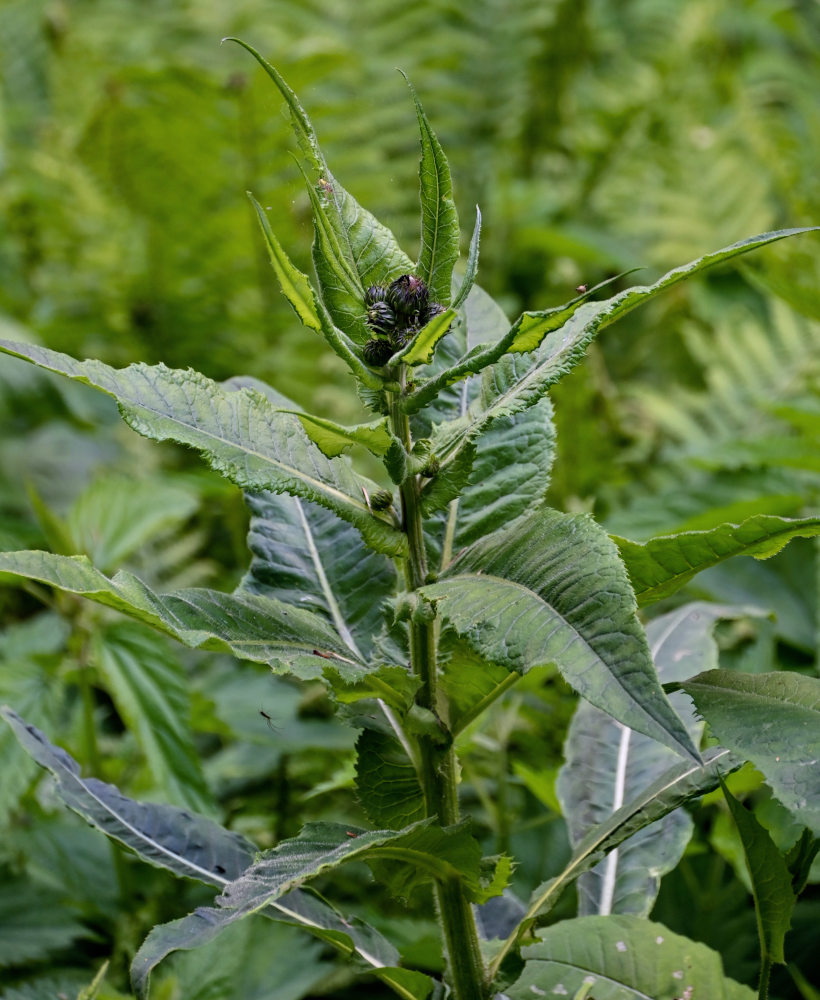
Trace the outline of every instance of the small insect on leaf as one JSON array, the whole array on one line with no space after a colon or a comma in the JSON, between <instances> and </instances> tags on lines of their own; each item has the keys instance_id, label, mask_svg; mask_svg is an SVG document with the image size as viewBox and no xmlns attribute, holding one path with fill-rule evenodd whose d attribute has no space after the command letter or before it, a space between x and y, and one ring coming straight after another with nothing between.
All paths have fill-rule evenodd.
<instances>
[{"instance_id":1,"label":"small insect on leaf","mask_svg":"<svg viewBox=\"0 0 820 1000\"><path fill-rule=\"evenodd\" d=\"M320 178L317 182L318 187L319 187L324 195L328 197L333 194L333 188L331 184L324 178Z\"/></svg>"},{"instance_id":2,"label":"small insect on leaf","mask_svg":"<svg viewBox=\"0 0 820 1000\"><path fill-rule=\"evenodd\" d=\"M327 659L334 659L335 657L330 653L323 652L317 649L312 650L313 655L319 656L319 657Z\"/></svg>"},{"instance_id":3,"label":"small insect on leaf","mask_svg":"<svg viewBox=\"0 0 820 1000\"><path fill-rule=\"evenodd\" d=\"M358 835L350 831L346 831L346 836L350 838L355 839L359 836Z\"/></svg>"},{"instance_id":4,"label":"small insect on leaf","mask_svg":"<svg viewBox=\"0 0 820 1000\"><path fill-rule=\"evenodd\" d=\"M588 290L588 284L581 284L576 287L575 291L580 294L585 294Z\"/></svg>"},{"instance_id":5,"label":"small insect on leaf","mask_svg":"<svg viewBox=\"0 0 820 1000\"><path fill-rule=\"evenodd\" d=\"M273 720L273 717L264 710L260 710L259 714L265 719L268 726L273 732L277 732L278 729Z\"/></svg>"}]
</instances>

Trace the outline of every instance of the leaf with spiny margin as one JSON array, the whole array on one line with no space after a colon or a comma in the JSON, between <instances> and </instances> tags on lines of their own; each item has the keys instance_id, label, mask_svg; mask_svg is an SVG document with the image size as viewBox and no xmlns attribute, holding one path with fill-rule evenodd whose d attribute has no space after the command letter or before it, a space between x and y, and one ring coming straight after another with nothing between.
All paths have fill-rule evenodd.
<instances>
[{"instance_id":1,"label":"leaf with spiny margin","mask_svg":"<svg viewBox=\"0 0 820 1000\"><path fill-rule=\"evenodd\" d=\"M380 700L403 715L412 707L415 695L421 683L420 679L409 671L408 667L397 665L384 665L360 678L351 680L343 677L331 666L325 667L325 677L335 698L340 704L347 705L364 700Z\"/></svg>"},{"instance_id":2,"label":"leaf with spiny margin","mask_svg":"<svg viewBox=\"0 0 820 1000\"><path fill-rule=\"evenodd\" d=\"M703 944L675 934L660 924L630 916L592 917L566 920L538 933L538 943L524 948L525 967L518 981L505 992L509 1000L531 1000L534 995L559 994L570 998L576 995L597 1000L669 1000L684 997L701 1000L755 1000L755 993L748 987L726 977L720 954Z\"/></svg>"},{"instance_id":3,"label":"leaf with spiny margin","mask_svg":"<svg viewBox=\"0 0 820 1000\"><path fill-rule=\"evenodd\" d=\"M515 413L532 405L582 360L588 345L602 329L667 288L702 270L757 248L791 236L818 230L819 226L774 231L745 239L672 270L651 285L633 286L604 301L571 303L542 313L524 314L498 344L481 346L471 351L455 365L422 384L407 400L407 409L411 410L426 405L442 386L481 370L495 361L499 346L505 344L505 350L518 339L519 348L535 349L527 371L514 385L501 392L488 410L487 421L498 415Z\"/></svg>"},{"instance_id":4,"label":"leaf with spiny margin","mask_svg":"<svg viewBox=\"0 0 820 1000\"><path fill-rule=\"evenodd\" d=\"M460 253L460 236L458 216L454 201L450 168L443 150L425 114L415 89L405 75L416 109L421 137L421 157L419 167L421 206L421 239L420 254L415 273L427 283L431 301L446 305L450 300L453 269Z\"/></svg>"},{"instance_id":5,"label":"leaf with spiny margin","mask_svg":"<svg viewBox=\"0 0 820 1000\"><path fill-rule=\"evenodd\" d=\"M295 267L275 237L263 209L248 191L248 196L257 214L268 249L271 262L283 293L296 314L304 326L321 334L339 357L345 362L356 377L372 388L378 388L381 382L373 375L354 351L352 343L344 332L338 330L307 277Z\"/></svg>"},{"instance_id":6,"label":"leaf with spiny margin","mask_svg":"<svg viewBox=\"0 0 820 1000\"><path fill-rule=\"evenodd\" d=\"M389 734L371 729L363 729L356 743L356 787L359 800L369 819L379 826L396 830L423 819L425 814L424 800L417 772L413 762L399 742Z\"/></svg>"},{"instance_id":7,"label":"leaf with spiny margin","mask_svg":"<svg viewBox=\"0 0 820 1000\"><path fill-rule=\"evenodd\" d=\"M274 599L245 592L232 594L203 589L187 589L164 595L156 594L136 577L122 570L111 579L96 570L85 556L66 557L40 551L0 552L0 572L38 581L116 609L165 633L194 648L229 650L240 658L266 663L279 672L290 671L303 678L319 677L330 659L343 675L359 677L367 668L325 619L310 611Z\"/></svg>"},{"instance_id":8,"label":"leaf with spiny margin","mask_svg":"<svg viewBox=\"0 0 820 1000\"><path fill-rule=\"evenodd\" d=\"M536 666L554 665L582 696L614 718L681 753L700 760L682 721L675 713L658 682L647 641L637 617L634 597L615 547L602 528L587 515L569 515L545 508L526 525L482 539L459 556L438 583L421 589L423 596L439 602L437 610L443 621L489 661L523 673Z\"/></svg>"},{"instance_id":9,"label":"leaf with spiny margin","mask_svg":"<svg viewBox=\"0 0 820 1000\"><path fill-rule=\"evenodd\" d=\"M94 386L117 400L123 419L137 432L156 441L172 440L200 451L213 469L244 489L283 492L316 502L353 524L372 548L397 556L406 550L406 538L401 532L369 510L361 489L376 490L376 485L356 474L345 460L326 458L307 435L298 416L278 410L261 392L245 387L232 391L196 372L137 364L117 370L95 360L81 362L63 354L31 345L0 341L0 351L28 360L42 368Z\"/></svg>"},{"instance_id":10,"label":"leaf with spiny margin","mask_svg":"<svg viewBox=\"0 0 820 1000\"><path fill-rule=\"evenodd\" d=\"M51 744L41 732L29 725L9 708L3 707L0 711L24 748L37 763L51 772L57 783L57 792L66 805L108 836L132 850L143 860L179 875L222 888L241 875L253 861L258 848L239 834L226 830L211 820L170 805L137 802L124 796L116 787L92 778L82 779L78 764L63 750ZM428 992L419 979L416 992L410 989L412 982L388 967L398 963L399 953L380 933L356 917L345 919L326 903L315 896L296 890L283 896L265 911L265 916L304 928L314 935L349 954L353 952L373 973L392 985L394 978L400 987L397 992L411 1000L423 1000Z\"/></svg>"},{"instance_id":11,"label":"leaf with spiny margin","mask_svg":"<svg viewBox=\"0 0 820 1000\"><path fill-rule=\"evenodd\" d=\"M188 949L208 943L221 931L235 922L261 910L307 880L353 860L391 861L382 872L389 890L405 895L431 877L445 879L460 878L468 895L481 896L481 849L465 824L444 830L425 820L402 831L365 831L334 823L308 823L299 835L260 855L255 863L225 889L213 907L200 907L186 917L152 930L137 953L132 966L132 980L139 995L144 995L151 970L167 955L180 948Z\"/></svg>"},{"instance_id":12,"label":"leaf with spiny margin","mask_svg":"<svg viewBox=\"0 0 820 1000\"><path fill-rule=\"evenodd\" d=\"M317 184L310 189L320 209L315 218L314 262L324 301L335 323L359 344L370 337L364 319L363 290L373 284L384 284L413 271L413 263L401 250L392 233L359 205L331 174L319 145L312 123L298 99L279 72L251 46L237 38L228 38L243 47L252 55L278 88L287 105L300 146L317 177ZM357 277L361 291L350 289L350 275Z\"/></svg>"},{"instance_id":13,"label":"leaf with spiny margin","mask_svg":"<svg viewBox=\"0 0 820 1000\"><path fill-rule=\"evenodd\" d=\"M769 833L747 809L734 797L725 784L721 782L723 793L739 833L748 870L750 875L763 962L785 963L784 938L789 929L792 911L796 902L796 896L793 890L791 874L784 858L774 843Z\"/></svg>"},{"instance_id":14,"label":"leaf with spiny margin","mask_svg":"<svg viewBox=\"0 0 820 1000\"><path fill-rule=\"evenodd\" d=\"M573 844L577 844L593 824L600 823L673 765L676 756L666 747L618 723L590 704L581 700L570 724L564 751L565 763L559 771L556 789ZM619 913L648 917L657 896L661 877L676 866L692 834L692 822L687 813L679 809L634 834L622 847L612 850L604 861L578 879L579 915ZM744 616L745 609L698 602L679 608L648 623L647 637L661 683L678 682L718 663L718 649L712 633L716 620ZM669 698L696 744L703 729L681 691Z\"/></svg>"},{"instance_id":15,"label":"leaf with spiny margin","mask_svg":"<svg viewBox=\"0 0 820 1000\"><path fill-rule=\"evenodd\" d=\"M469 249L466 270L463 280L453 300L451 307L458 310L467 300L474 284L478 272L479 249L482 218L480 208L476 204L476 219Z\"/></svg>"},{"instance_id":16,"label":"leaf with spiny margin","mask_svg":"<svg viewBox=\"0 0 820 1000\"><path fill-rule=\"evenodd\" d=\"M778 799L801 825L820 836L820 680L786 671L751 675L721 669L701 673L681 685L693 700L698 710L721 742L752 763L762 773Z\"/></svg>"},{"instance_id":17,"label":"leaf with spiny margin","mask_svg":"<svg viewBox=\"0 0 820 1000\"><path fill-rule=\"evenodd\" d=\"M640 543L612 535L626 566L639 605L643 606L668 597L701 571L737 555L753 556L758 559L766 559L778 552L794 537L813 537L820 534L820 516L792 519L770 515L755 515L737 524L725 523L711 529L656 537Z\"/></svg>"},{"instance_id":18,"label":"leaf with spiny margin","mask_svg":"<svg viewBox=\"0 0 820 1000\"><path fill-rule=\"evenodd\" d=\"M689 762L682 762L674 766L605 821L589 830L575 848L570 859L560 873L537 888L532 894L526 915L508 939L493 961L493 968L496 972L506 955L528 931L538 916L546 914L555 906L564 890L576 879L595 865L608 853L640 830L662 818L691 799L705 794L717 788L721 777L740 767L744 761L735 757L726 748L716 747L704 752L702 766Z\"/></svg>"}]
</instances>

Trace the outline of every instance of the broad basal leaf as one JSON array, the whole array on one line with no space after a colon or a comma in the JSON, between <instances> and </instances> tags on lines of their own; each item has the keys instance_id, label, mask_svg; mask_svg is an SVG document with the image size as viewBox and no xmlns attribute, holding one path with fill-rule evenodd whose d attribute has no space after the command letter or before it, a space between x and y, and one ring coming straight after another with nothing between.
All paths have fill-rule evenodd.
<instances>
[{"instance_id":1,"label":"broad basal leaf","mask_svg":"<svg viewBox=\"0 0 820 1000\"><path fill-rule=\"evenodd\" d=\"M646 605L669 596L700 572L733 556L742 555L765 559L777 553L794 537L812 537L820 533L820 517L793 519L767 515L751 516L738 524L725 523L709 530L684 532L680 534L656 537L644 543L640 543L613 536L627 569L639 605Z\"/></svg>"},{"instance_id":2,"label":"broad basal leaf","mask_svg":"<svg viewBox=\"0 0 820 1000\"><path fill-rule=\"evenodd\" d=\"M753 675L723 670L712 670L694 677L682 685L719 740L738 754L749 760L762 772L777 798L790 810L798 822L820 836L820 680L786 671Z\"/></svg>"},{"instance_id":3,"label":"broad basal leaf","mask_svg":"<svg viewBox=\"0 0 820 1000\"><path fill-rule=\"evenodd\" d=\"M392 233L359 205L331 174L318 143L312 123L296 96L276 69L248 44L236 38L230 38L250 52L278 88L288 107L292 123L303 152L316 176L310 191L313 203L315 228L314 261L323 299L335 323L357 343L363 343L369 336L365 321L364 292L370 285L387 283L399 276L413 271L413 263L400 249Z\"/></svg>"},{"instance_id":4,"label":"broad basal leaf","mask_svg":"<svg viewBox=\"0 0 820 1000\"><path fill-rule=\"evenodd\" d=\"M343 459L329 459L311 442L298 416L278 410L263 395L251 389L227 390L199 373L138 364L117 370L97 361L78 361L64 354L33 346L0 341L0 350L28 360L39 366L89 384L116 398L125 421L140 434L158 441L171 440L199 450L214 469L243 488L287 493L316 502L356 526L370 546L396 556L405 550L406 538L385 519L371 513L361 490L373 491L378 487L356 475Z\"/></svg>"},{"instance_id":5,"label":"broad basal leaf","mask_svg":"<svg viewBox=\"0 0 820 1000\"><path fill-rule=\"evenodd\" d=\"M357 530L325 509L297 498L266 493L245 496L252 515L247 544L253 556L249 571L240 585L241 590L262 595L316 612L333 625L337 633L357 656L370 653L374 635L378 633L383 622L383 602L396 592L396 572L394 564L383 555L366 548Z\"/></svg>"},{"instance_id":6,"label":"broad basal leaf","mask_svg":"<svg viewBox=\"0 0 820 1000\"><path fill-rule=\"evenodd\" d=\"M291 670L303 677L318 677L327 663L333 663L342 674L349 677L359 676L365 666L326 620L313 612L270 598L245 592L229 594L203 589L188 589L165 595L157 595L133 575L122 571L110 579L94 568L85 556L65 557L39 551L0 553L0 572L41 582L114 608L167 634L192 647L229 650L241 658L267 663L277 670Z\"/></svg>"},{"instance_id":7,"label":"broad basal leaf","mask_svg":"<svg viewBox=\"0 0 820 1000\"><path fill-rule=\"evenodd\" d=\"M420 254L415 273L426 282L432 301L447 305L450 300L453 267L459 256L460 240L458 216L454 201L449 165L443 150L427 119L415 90L408 82L417 111L421 140L421 158L419 168L422 222Z\"/></svg>"},{"instance_id":8,"label":"broad basal leaf","mask_svg":"<svg viewBox=\"0 0 820 1000\"><path fill-rule=\"evenodd\" d=\"M796 898L792 885L792 877L785 859L772 840L768 832L757 820L732 794L724 784L723 792L739 833L751 880L763 962L785 963L784 944Z\"/></svg>"},{"instance_id":9,"label":"broad basal leaf","mask_svg":"<svg viewBox=\"0 0 820 1000\"><path fill-rule=\"evenodd\" d=\"M582 701L578 705L567 735L564 764L559 773L557 790L573 844L578 844L591 827L602 822L637 795L675 763L676 757L670 749L620 724L590 704ZM658 821L638 831L620 847L611 850L604 861L578 879L579 915L626 913L647 917L654 904L662 876L676 866L692 834L692 821L686 812L679 808ZM647 628L647 637L660 681L666 683L683 680L694 672L717 665L718 651L711 632L717 619L739 616L743 610L696 602L653 620ZM703 725L697 721L684 695L678 691L670 699L696 745Z\"/></svg>"},{"instance_id":10,"label":"broad basal leaf","mask_svg":"<svg viewBox=\"0 0 820 1000\"><path fill-rule=\"evenodd\" d=\"M705 945L672 933L663 925L628 916L588 917L564 921L539 933L539 942L523 950L526 963L521 977L507 993L510 1000L532 1000L533 996L558 995L570 998L577 995L596 1000L676 1000L683 997L695 1000L754 1000L755 994L751 989L725 977L720 955Z\"/></svg>"},{"instance_id":11,"label":"broad basal leaf","mask_svg":"<svg viewBox=\"0 0 820 1000\"><path fill-rule=\"evenodd\" d=\"M490 662L521 672L552 663L583 697L621 722L684 754L699 758L685 727L669 703L658 682L644 633L637 619L634 598L613 544L592 518L544 509L526 526L479 541L456 559L442 581L421 591L429 599L437 602L441 619Z\"/></svg>"}]
</instances>

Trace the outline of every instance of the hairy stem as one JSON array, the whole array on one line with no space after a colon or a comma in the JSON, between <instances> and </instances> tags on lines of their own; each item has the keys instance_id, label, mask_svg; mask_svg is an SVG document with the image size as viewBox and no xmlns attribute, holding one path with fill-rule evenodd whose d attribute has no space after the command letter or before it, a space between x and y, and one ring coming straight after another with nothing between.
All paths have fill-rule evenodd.
<instances>
[{"instance_id":1,"label":"hairy stem","mask_svg":"<svg viewBox=\"0 0 820 1000\"><path fill-rule=\"evenodd\" d=\"M480 951L476 926L471 907L459 878L436 883L437 911L444 938L454 1000L485 1000L487 993L486 975ZM436 816L443 827L458 823L457 767L453 747L443 749L429 736L421 736L419 740L420 777L427 816ZM400 486L403 526L408 538L409 555L404 564L407 591L415 591L425 584L428 572L423 532L419 476L412 475ZM412 669L421 682L416 701L420 706L437 715L437 633L435 622L422 620L414 614L410 622L410 648ZM412 447L409 419L401 404L406 378L406 370L402 369L399 380L402 392L391 397L391 423L393 432L410 455Z\"/></svg>"}]
</instances>

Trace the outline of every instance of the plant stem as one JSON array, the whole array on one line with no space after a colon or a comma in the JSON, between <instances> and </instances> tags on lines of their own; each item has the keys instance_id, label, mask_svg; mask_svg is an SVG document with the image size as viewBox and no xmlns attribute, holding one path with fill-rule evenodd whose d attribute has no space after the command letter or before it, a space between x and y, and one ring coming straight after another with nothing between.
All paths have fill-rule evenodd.
<instances>
[{"instance_id":1,"label":"plant stem","mask_svg":"<svg viewBox=\"0 0 820 1000\"><path fill-rule=\"evenodd\" d=\"M487 993L486 976L472 910L459 878L436 883L435 889L438 915L444 938L454 1000L485 1000ZM443 750L429 735L419 737L420 777L427 816L436 816L443 827L458 823L457 766L452 745ZM409 555L404 564L407 590L412 592L424 585L427 577L427 563L424 543L419 476L409 475L400 487L403 527L408 537ZM435 623L419 620L414 615L410 622L410 649L412 669L421 682L416 701L421 706L437 715L437 636ZM409 455L412 449L412 439L408 415L401 408L401 394L391 395L391 428ZM398 379L403 393L406 382L406 370L403 365Z\"/></svg>"},{"instance_id":2,"label":"plant stem","mask_svg":"<svg viewBox=\"0 0 820 1000\"><path fill-rule=\"evenodd\" d=\"M762 958L759 982L758 987L758 1000L769 1000L769 990L772 967L772 962L769 954L764 954Z\"/></svg>"}]
</instances>

